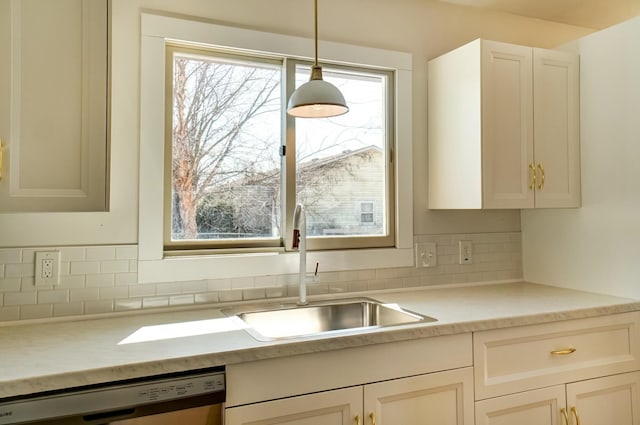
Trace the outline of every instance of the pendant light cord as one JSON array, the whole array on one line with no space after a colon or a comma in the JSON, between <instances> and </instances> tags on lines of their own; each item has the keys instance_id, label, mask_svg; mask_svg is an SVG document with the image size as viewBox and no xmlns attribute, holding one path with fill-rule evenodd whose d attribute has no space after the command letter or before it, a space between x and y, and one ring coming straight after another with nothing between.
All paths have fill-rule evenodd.
<instances>
[{"instance_id":1,"label":"pendant light cord","mask_svg":"<svg viewBox=\"0 0 640 425\"><path fill-rule=\"evenodd\" d=\"M314 21L315 31L314 35L315 41L315 61L313 65L318 66L318 0L314 0Z\"/></svg>"}]
</instances>

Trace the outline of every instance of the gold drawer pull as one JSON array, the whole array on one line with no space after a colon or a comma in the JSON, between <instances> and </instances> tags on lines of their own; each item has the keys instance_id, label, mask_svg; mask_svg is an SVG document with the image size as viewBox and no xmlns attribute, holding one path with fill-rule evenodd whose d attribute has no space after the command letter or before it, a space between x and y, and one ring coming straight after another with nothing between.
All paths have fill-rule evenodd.
<instances>
[{"instance_id":1,"label":"gold drawer pull","mask_svg":"<svg viewBox=\"0 0 640 425\"><path fill-rule=\"evenodd\" d=\"M576 420L576 425L581 425L580 418L577 412L577 410L576 406L572 406L571 409L572 412Z\"/></svg>"},{"instance_id":2,"label":"gold drawer pull","mask_svg":"<svg viewBox=\"0 0 640 425\"><path fill-rule=\"evenodd\" d=\"M376 420L374 411L373 413L372 411L369 415L371 423L371 425L376 425Z\"/></svg>"},{"instance_id":3,"label":"gold drawer pull","mask_svg":"<svg viewBox=\"0 0 640 425\"><path fill-rule=\"evenodd\" d=\"M570 425L569 420L567 413L567 411L565 407L561 408L561 411L565 425Z\"/></svg>"},{"instance_id":4,"label":"gold drawer pull","mask_svg":"<svg viewBox=\"0 0 640 425\"><path fill-rule=\"evenodd\" d=\"M536 186L536 167L534 163L529 164L529 189L530 191L534 191Z\"/></svg>"},{"instance_id":5,"label":"gold drawer pull","mask_svg":"<svg viewBox=\"0 0 640 425\"><path fill-rule=\"evenodd\" d=\"M542 164L538 164L538 166L537 167L540 172L540 180L538 186L538 190L542 190L544 188L545 180L545 172L543 167Z\"/></svg>"},{"instance_id":6,"label":"gold drawer pull","mask_svg":"<svg viewBox=\"0 0 640 425\"><path fill-rule=\"evenodd\" d=\"M567 349L554 350L549 353L552 355L566 355L574 353L577 349L575 348L565 348Z\"/></svg>"},{"instance_id":7,"label":"gold drawer pull","mask_svg":"<svg viewBox=\"0 0 640 425\"><path fill-rule=\"evenodd\" d=\"M357 425L361 425L361 420L359 415L357 413L354 418L355 424Z\"/></svg>"}]
</instances>

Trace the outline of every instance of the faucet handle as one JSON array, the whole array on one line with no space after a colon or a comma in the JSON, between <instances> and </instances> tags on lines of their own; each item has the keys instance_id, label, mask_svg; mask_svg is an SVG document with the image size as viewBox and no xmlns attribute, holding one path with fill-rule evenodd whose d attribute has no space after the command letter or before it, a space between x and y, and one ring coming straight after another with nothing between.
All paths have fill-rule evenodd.
<instances>
[{"instance_id":1,"label":"faucet handle","mask_svg":"<svg viewBox=\"0 0 640 425\"><path fill-rule=\"evenodd\" d=\"M293 232L293 236L292 249L296 249L299 248L300 238L300 230L298 229L294 229Z\"/></svg>"}]
</instances>

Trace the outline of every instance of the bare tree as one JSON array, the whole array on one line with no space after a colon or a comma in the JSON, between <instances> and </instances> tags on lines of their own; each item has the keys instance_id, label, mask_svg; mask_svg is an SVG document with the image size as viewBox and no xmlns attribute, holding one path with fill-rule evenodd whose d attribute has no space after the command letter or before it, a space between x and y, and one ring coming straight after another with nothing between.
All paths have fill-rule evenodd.
<instances>
[{"instance_id":1,"label":"bare tree","mask_svg":"<svg viewBox=\"0 0 640 425\"><path fill-rule=\"evenodd\" d=\"M251 163L247 164L247 157L255 164L266 159L265 140L255 139L256 145L251 147L242 141L243 132L254 117L279 109L279 71L274 69L241 66L198 59L176 57L174 64L173 143L173 161L174 221L173 231L179 233L181 239L196 239L198 233L196 219L198 205L206 193L207 189L251 172ZM247 149L251 149L252 156L247 154Z\"/></svg>"}]
</instances>

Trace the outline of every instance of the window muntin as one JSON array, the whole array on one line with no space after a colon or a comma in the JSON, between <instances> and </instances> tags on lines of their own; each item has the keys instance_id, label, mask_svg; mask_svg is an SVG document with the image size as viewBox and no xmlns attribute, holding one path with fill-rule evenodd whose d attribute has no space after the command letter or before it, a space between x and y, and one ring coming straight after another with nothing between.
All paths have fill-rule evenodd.
<instances>
[{"instance_id":1,"label":"window muntin","mask_svg":"<svg viewBox=\"0 0 640 425\"><path fill-rule=\"evenodd\" d=\"M329 249L394 246L394 209L393 174L391 166L392 124L392 72L350 67L324 66L324 78L338 86L345 96L351 111L344 116L327 119L299 120L287 119L288 131L282 133L280 124L286 105L285 93L293 90L279 87L280 82L294 82L297 87L308 80L310 67L308 63L294 60L272 61L168 45L171 81L171 102L167 107L167 134L171 134L171 141L166 144L167 170L171 169L171 182L165 186L165 215L165 250L207 248L231 250L237 248L282 247L292 218L284 213L292 214L294 199L305 204L308 216L309 249ZM179 61L187 61L194 69L209 64L220 67L227 75L237 70L236 79L242 79L247 72L253 72L252 84L260 86L258 92L268 87L268 95L249 100L241 96L230 111L219 111L217 116L223 123L215 127L216 133L228 129L234 118L242 116L241 107L260 103L262 109L254 109L254 116L243 122L232 154L212 156L201 164L216 164L222 175L208 178L212 185L185 192L187 196L200 196L190 234L185 229L180 200L180 160L176 154L181 148L178 138L181 120L179 104L182 98L177 94ZM376 224L363 222L360 202L375 199L377 215ZM295 160L284 159L281 166L280 147L287 144L287 153L295 154ZM233 79L221 86L227 88L239 83ZM205 102L204 96L192 94L192 99ZM288 200L287 209L280 204L284 198ZM187 148L187 157L190 161L194 155ZM296 178L294 186L283 182ZM295 74L283 79L285 73ZM283 173L289 169L289 178Z\"/></svg>"}]
</instances>

